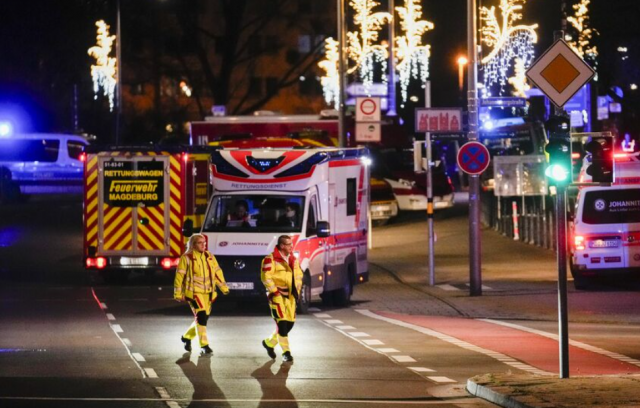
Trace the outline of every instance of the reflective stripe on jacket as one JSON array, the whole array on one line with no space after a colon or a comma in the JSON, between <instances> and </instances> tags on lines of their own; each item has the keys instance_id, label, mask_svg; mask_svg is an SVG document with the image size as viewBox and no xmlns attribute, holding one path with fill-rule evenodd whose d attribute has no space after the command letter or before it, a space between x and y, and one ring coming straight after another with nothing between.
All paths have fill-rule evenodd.
<instances>
[{"instance_id":1,"label":"reflective stripe on jacket","mask_svg":"<svg viewBox=\"0 0 640 408\"><path fill-rule=\"evenodd\" d=\"M224 277L222 269L219 266L215 257L206 250L203 254L206 260L206 268L203 272L201 264L195 260L194 253L185 254L181 256L176 272L174 283L174 298L179 300L183 298L193 299L195 293L212 293L212 301L217 297L216 286L224 293L228 293L229 290Z\"/></svg>"}]
</instances>

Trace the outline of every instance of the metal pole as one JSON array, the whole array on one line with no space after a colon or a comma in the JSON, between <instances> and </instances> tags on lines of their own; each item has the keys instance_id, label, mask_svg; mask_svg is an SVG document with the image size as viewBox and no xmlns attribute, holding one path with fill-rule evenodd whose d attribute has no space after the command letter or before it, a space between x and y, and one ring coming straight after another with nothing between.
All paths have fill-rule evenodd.
<instances>
[{"instance_id":1,"label":"metal pole","mask_svg":"<svg viewBox=\"0 0 640 408\"><path fill-rule=\"evenodd\" d=\"M434 247L435 242L433 200L433 190L432 169L431 165L432 161L432 154L431 137L430 132L426 132L425 138L426 148L426 156L427 166L426 171L427 181L427 207L429 250L429 282L430 286L435 286L435 258ZM431 107L431 101L430 82L428 79L425 84L425 107Z\"/></svg>"},{"instance_id":2,"label":"metal pole","mask_svg":"<svg viewBox=\"0 0 640 408\"><path fill-rule=\"evenodd\" d=\"M567 245L566 232L566 190L564 186L558 186L556 199L557 231L557 251L558 273L558 305L560 349L560 378L569 378L569 358L568 319L567 294L567 286L566 249Z\"/></svg>"},{"instance_id":3,"label":"metal pole","mask_svg":"<svg viewBox=\"0 0 640 408\"><path fill-rule=\"evenodd\" d=\"M344 96L345 90L345 73L346 69L345 64L345 33L346 28L345 23L345 19L344 0L337 0L338 17L337 26L337 32L339 44L339 114L338 139L339 147L346 147L345 120L345 100Z\"/></svg>"},{"instance_id":4,"label":"metal pole","mask_svg":"<svg viewBox=\"0 0 640 408\"><path fill-rule=\"evenodd\" d=\"M478 175L469 175L469 227L470 239L469 243L470 257L470 296L482 296L481 265L480 206L480 183ZM477 82L477 41L476 0L467 0L468 42L468 59L469 63L468 70L468 129L468 141L478 141Z\"/></svg>"},{"instance_id":5,"label":"metal pole","mask_svg":"<svg viewBox=\"0 0 640 408\"><path fill-rule=\"evenodd\" d=\"M386 114L388 116L397 116L396 105L396 92L395 85L396 87L395 66L394 46L395 38L395 23L394 0L389 0L389 8L388 12L392 15L392 19L389 25L389 47L388 78L388 95L387 106L388 108Z\"/></svg>"},{"instance_id":6,"label":"metal pole","mask_svg":"<svg viewBox=\"0 0 640 408\"><path fill-rule=\"evenodd\" d=\"M122 110L122 54L121 25L120 4L120 0L118 0L117 3L117 52L116 56L117 60L117 87L116 94L117 102L116 120L115 143L118 146L120 138L120 133Z\"/></svg>"}]
</instances>

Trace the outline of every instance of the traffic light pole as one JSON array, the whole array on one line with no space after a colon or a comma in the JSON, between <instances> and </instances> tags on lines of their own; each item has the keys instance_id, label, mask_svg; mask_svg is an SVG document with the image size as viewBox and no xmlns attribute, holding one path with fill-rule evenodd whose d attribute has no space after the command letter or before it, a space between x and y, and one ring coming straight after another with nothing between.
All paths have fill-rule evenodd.
<instances>
[{"instance_id":1,"label":"traffic light pole","mask_svg":"<svg viewBox=\"0 0 640 408\"><path fill-rule=\"evenodd\" d=\"M558 274L558 307L559 329L560 374L560 378L569 378L569 360L568 317L567 286L567 245L566 222L566 186L557 186L556 202L557 230L557 252Z\"/></svg>"}]
</instances>

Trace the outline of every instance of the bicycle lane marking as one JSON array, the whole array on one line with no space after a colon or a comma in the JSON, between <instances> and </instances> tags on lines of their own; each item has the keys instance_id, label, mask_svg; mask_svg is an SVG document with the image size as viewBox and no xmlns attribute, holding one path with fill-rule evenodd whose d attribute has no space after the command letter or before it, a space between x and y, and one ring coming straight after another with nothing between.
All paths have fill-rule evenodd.
<instances>
[{"instance_id":1,"label":"bicycle lane marking","mask_svg":"<svg viewBox=\"0 0 640 408\"><path fill-rule=\"evenodd\" d=\"M559 364L558 343L556 339L536 333L487 321L454 317L405 315L387 312L369 312L358 311L363 314L422 332L468 349L480 352L520 369L540 374L553 375L558 374ZM612 356L590 350L590 346L579 348L572 341L569 352L570 365L572 372L582 375L599 375L629 373L640 373L640 368L630 362L615 358ZM519 360L514 363L503 357Z\"/></svg>"}]
</instances>

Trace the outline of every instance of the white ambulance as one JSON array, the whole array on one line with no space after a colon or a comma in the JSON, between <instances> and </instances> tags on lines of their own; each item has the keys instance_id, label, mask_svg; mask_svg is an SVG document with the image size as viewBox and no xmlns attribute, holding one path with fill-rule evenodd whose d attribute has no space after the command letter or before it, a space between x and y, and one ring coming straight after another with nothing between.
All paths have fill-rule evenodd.
<instances>
[{"instance_id":1,"label":"white ambulance","mask_svg":"<svg viewBox=\"0 0 640 408\"><path fill-rule=\"evenodd\" d=\"M298 259L304 274L299 311L306 312L312 298L319 296L325 301L340 305L348 305L354 285L368 280L367 246L369 227L368 211L369 201L369 159L365 148L326 148L268 149L222 149L212 152L212 183L214 189L201 231L207 237L209 250L217 257L233 296L264 296L265 289L259 277L262 258L273 252L279 235L291 235L294 245L294 254Z\"/></svg>"},{"instance_id":2,"label":"white ambulance","mask_svg":"<svg viewBox=\"0 0 640 408\"><path fill-rule=\"evenodd\" d=\"M576 289L586 289L594 277L628 274L640 274L640 159L637 153L628 155L624 154L616 154L614 171L616 175L615 182L610 186L597 186L580 188L577 196L574 216L570 226L570 266ZM586 160L579 181L586 182L590 181L584 170L588 164Z\"/></svg>"}]
</instances>

